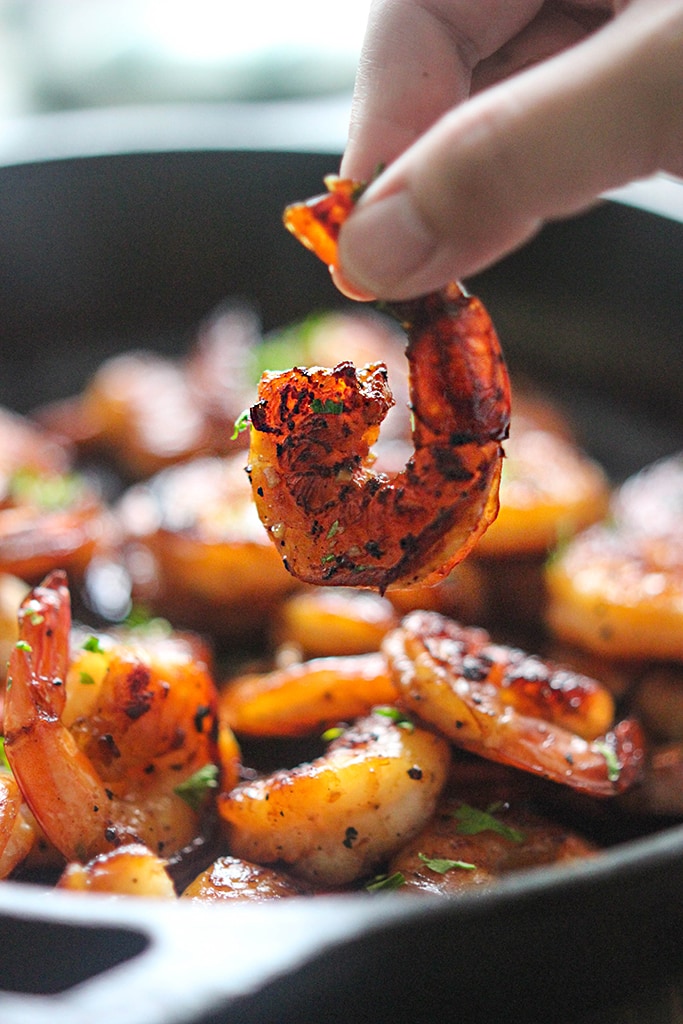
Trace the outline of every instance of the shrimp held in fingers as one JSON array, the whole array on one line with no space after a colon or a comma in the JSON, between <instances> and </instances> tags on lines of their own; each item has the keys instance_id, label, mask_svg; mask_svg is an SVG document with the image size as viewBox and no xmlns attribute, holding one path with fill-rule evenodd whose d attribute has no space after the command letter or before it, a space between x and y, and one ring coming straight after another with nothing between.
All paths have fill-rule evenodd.
<instances>
[{"instance_id":1,"label":"shrimp held in fingers","mask_svg":"<svg viewBox=\"0 0 683 1024\"><path fill-rule=\"evenodd\" d=\"M341 886L367 875L420 829L430 817L448 775L451 751L446 740L423 728L408 728L387 715L374 713L348 728L331 743L326 753L310 763L241 784L219 798L219 810L228 825L228 839L232 854L261 864L287 864L295 876L320 886Z\"/></svg>"},{"instance_id":2,"label":"shrimp held in fingers","mask_svg":"<svg viewBox=\"0 0 683 1024\"><path fill-rule=\"evenodd\" d=\"M251 430L249 472L258 513L290 572L305 581L318 584L377 587L380 591L443 578L471 549L497 514L503 442L508 432L510 405L509 380L495 330L483 305L454 282L438 293L394 305L390 310L406 329L414 451L403 470L391 476L372 469L372 451L380 425L393 403L384 364L373 363L359 369L346 361L329 370L317 367L265 374L259 384L258 401L250 410ZM344 182L330 181L341 201L339 225L354 201ZM297 221L289 211L287 223L298 234ZM305 205L315 222L316 202Z\"/></svg>"},{"instance_id":3,"label":"shrimp held in fingers","mask_svg":"<svg viewBox=\"0 0 683 1024\"><path fill-rule=\"evenodd\" d=\"M216 689L207 667L172 637L156 651L94 637L70 658L70 601L64 573L54 572L24 600L19 613L19 641L12 653L4 717L6 754L23 796L48 840L69 860L85 860L129 842L143 842L155 852L168 854L192 841L199 829L200 813L195 802L182 795L198 774L216 766Z\"/></svg>"},{"instance_id":4,"label":"shrimp held in fingers","mask_svg":"<svg viewBox=\"0 0 683 1024\"><path fill-rule=\"evenodd\" d=\"M388 635L383 645L399 691L401 704L450 738L457 745L486 758L514 766L599 797L612 796L629 788L640 776L644 759L642 732L634 719L613 725L614 704L609 691L594 680L509 647L493 643L485 630L464 627L436 613L416 612L406 617L399 629Z\"/></svg>"}]
</instances>

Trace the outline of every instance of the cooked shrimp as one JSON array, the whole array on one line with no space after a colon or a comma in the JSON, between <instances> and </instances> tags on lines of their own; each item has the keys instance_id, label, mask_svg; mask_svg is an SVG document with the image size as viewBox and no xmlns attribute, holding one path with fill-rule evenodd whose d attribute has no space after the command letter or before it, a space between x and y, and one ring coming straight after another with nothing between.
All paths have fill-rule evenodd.
<instances>
[{"instance_id":1,"label":"cooked shrimp","mask_svg":"<svg viewBox=\"0 0 683 1024\"><path fill-rule=\"evenodd\" d=\"M265 374L259 385L258 402L250 409L251 431L249 473L258 513L290 572L309 583L351 586L404 587L422 580L437 582L467 555L497 513L503 442L508 432L510 396L507 373L494 328L483 305L454 283L438 293L391 307L407 331L414 452L403 470L392 476L371 469L371 449L377 439L380 425L393 402L384 365L374 363L358 369L346 361L329 370L318 367ZM338 205L335 230L353 203L352 187L335 179L329 182L334 194L303 207L314 221L328 209L330 199ZM310 243L294 207L285 215L289 226ZM334 251L336 233L329 240Z\"/></svg>"},{"instance_id":2,"label":"cooked shrimp","mask_svg":"<svg viewBox=\"0 0 683 1024\"><path fill-rule=\"evenodd\" d=\"M600 466L581 451L573 441L552 422L548 423L545 403L539 407L535 401L515 396L515 404L501 477L499 515L477 545L476 554L487 559L534 554L545 555L559 541L563 542L581 529L603 517L609 502L609 483Z\"/></svg>"},{"instance_id":3,"label":"cooked shrimp","mask_svg":"<svg viewBox=\"0 0 683 1024\"><path fill-rule=\"evenodd\" d=\"M439 802L434 816L420 833L406 844L388 863L388 876L399 874L402 880L401 891L456 896L477 887L494 883L504 874L534 867L561 863L595 855L595 846L572 830L548 819L526 806L523 799L496 799L494 791L486 804L473 806L467 796L444 795Z\"/></svg>"},{"instance_id":4,"label":"cooked shrimp","mask_svg":"<svg viewBox=\"0 0 683 1024\"><path fill-rule=\"evenodd\" d=\"M405 618L400 628L387 636L383 644L403 705L450 738L455 744L489 759L518 767L596 796L608 796L626 790L639 776L644 756L640 729L634 720L626 720L613 727L614 704L609 691L594 680L512 648L492 643L485 630L464 627L436 613L415 612Z\"/></svg>"},{"instance_id":5,"label":"cooked shrimp","mask_svg":"<svg viewBox=\"0 0 683 1024\"><path fill-rule=\"evenodd\" d=\"M219 858L186 887L180 897L204 902L217 903L225 901L243 901L256 902L310 894L310 888L303 882L282 871L229 856L224 856Z\"/></svg>"},{"instance_id":6,"label":"cooked shrimp","mask_svg":"<svg viewBox=\"0 0 683 1024\"><path fill-rule=\"evenodd\" d=\"M0 879L4 879L19 865L24 861L29 854L36 839L36 833L31 817L25 806L22 794L11 772L0 767Z\"/></svg>"},{"instance_id":7,"label":"cooked shrimp","mask_svg":"<svg viewBox=\"0 0 683 1024\"><path fill-rule=\"evenodd\" d=\"M114 895L128 895L158 898L175 898L176 894L173 883L163 860L141 844L129 844L97 856L85 864L74 862L67 865L57 883L57 887L71 891L106 893Z\"/></svg>"},{"instance_id":8,"label":"cooked shrimp","mask_svg":"<svg viewBox=\"0 0 683 1024\"><path fill-rule=\"evenodd\" d=\"M647 658L683 661L683 455L679 454L659 461L629 479L618 489L613 500L611 519L586 530L561 549L547 566L546 577L550 600L547 610L547 622L560 639L616 659Z\"/></svg>"},{"instance_id":9,"label":"cooked shrimp","mask_svg":"<svg viewBox=\"0 0 683 1024\"><path fill-rule=\"evenodd\" d=\"M398 625L399 617L388 599L370 591L345 588L311 588L292 595L285 599L278 611L274 634L277 643L290 645L301 652L302 657L307 658L362 654L377 651L384 635Z\"/></svg>"},{"instance_id":10,"label":"cooked shrimp","mask_svg":"<svg viewBox=\"0 0 683 1024\"><path fill-rule=\"evenodd\" d=\"M424 728L406 728L386 715L374 713L348 728L330 744L326 753L310 763L241 784L219 798L219 810L228 825L228 837L231 854L259 863L288 865L294 875L321 886L341 886L365 875L408 840L430 817L449 771L450 753L448 742Z\"/></svg>"},{"instance_id":11,"label":"cooked shrimp","mask_svg":"<svg viewBox=\"0 0 683 1024\"><path fill-rule=\"evenodd\" d=\"M97 552L109 548L117 541L116 525L95 487L78 473L36 473L32 470L16 471L9 481L4 503L0 510L0 572L11 574L33 583L37 582L52 569L63 568L76 577L82 577L88 565Z\"/></svg>"},{"instance_id":12,"label":"cooked shrimp","mask_svg":"<svg viewBox=\"0 0 683 1024\"><path fill-rule=\"evenodd\" d=\"M106 637L93 638L70 657L70 602L64 574L56 571L26 597L19 612L19 641L12 653L4 718L6 755L26 802L48 839L69 860L83 861L132 841L145 843L156 853L168 854L190 842L199 832L201 817L196 802L181 795L216 764L216 689L207 667L179 637L153 643L117 643Z\"/></svg>"},{"instance_id":13,"label":"cooked shrimp","mask_svg":"<svg viewBox=\"0 0 683 1024\"><path fill-rule=\"evenodd\" d=\"M220 716L236 734L252 737L301 736L318 732L339 721L348 721L369 713L373 706L392 703L398 697L385 658L380 652L357 655L323 657L295 664L263 674L249 674L231 681L222 693L219 700Z\"/></svg>"},{"instance_id":14,"label":"cooked shrimp","mask_svg":"<svg viewBox=\"0 0 683 1024\"><path fill-rule=\"evenodd\" d=\"M163 471L145 483L134 486L124 495L118 510L130 546L129 555L135 600L180 624L204 630L210 628L218 635L232 637L261 631L281 599L296 588L296 581L287 573L264 532L253 505L242 454L230 457L197 459Z\"/></svg>"}]
</instances>

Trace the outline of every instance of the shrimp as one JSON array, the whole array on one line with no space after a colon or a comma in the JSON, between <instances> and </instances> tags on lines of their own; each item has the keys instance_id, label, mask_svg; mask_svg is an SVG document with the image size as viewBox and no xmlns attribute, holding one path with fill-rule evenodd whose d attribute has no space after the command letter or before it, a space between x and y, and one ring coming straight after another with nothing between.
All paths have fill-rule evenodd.
<instances>
[{"instance_id":1,"label":"shrimp","mask_svg":"<svg viewBox=\"0 0 683 1024\"><path fill-rule=\"evenodd\" d=\"M601 798L625 791L639 778L644 759L642 732L635 720L625 720L613 726L614 704L610 692L596 681L515 649L492 643L486 630L465 627L436 613L415 612L405 617L399 629L386 636L383 646L400 693L400 703L463 748L489 759L511 765Z\"/></svg>"},{"instance_id":2,"label":"shrimp","mask_svg":"<svg viewBox=\"0 0 683 1024\"><path fill-rule=\"evenodd\" d=\"M681 661L683 657L683 533L681 511L683 507L683 453L660 460L623 482L613 497L610 518L584 531L563 547L547 565L546 580L549 596L546 618L551 630L562 640L615 659L647 658Z\"/></svg>"},{"instance_id":3,"label":"shrimp","mask_svg":"<svg viewBox=\"0 0 683 1024\"><path fill-rule=\"evenodd\" d=\"M293 664L264 674L248 674L231 681L221 694L219 702L220 716L237 735L254 737L303 736L318 732L341 720L348 721L370 712L373 705L392 704L398 696L385 659L378 651L362 655L330 656Z\"/></svg>"},{"instance_id":4,"label":"shrimp","mask_svg":"<svg viewBox=\"0 0 683 1024\"><path fill-rule=\"evenodd\" d=\"M133 486L124 495L117 509L126 539L135 600L172 620L203 631L211 628L216 635L234 637L261 629L280 600L295 589L296 581L287 573L264 532L253 505L241 455L222 458L200 458L162 471L150 480Z\"/></svg>"},{"instance_id":5,"label":"shrimp","mask_svg":"<svg viewBox=\"0 0 683 1024\"><path fill-rule=\"evenodd\" d=\"M26 810L21 792L11 772L0 768L0 880L5 878L29 856L36 839L36 833L31 816Z\"/></svg>"},{"instance_id":6,"label":"shrimp","mask_svg":"<svg viewBox=\"0 0 683 1024\"><path fill-rule=\"evenodd\" d=\"M258 387L258 400L250 409L251 428L248 471L259 515L291 574L311 583L379 588L405 587L421 581L436 582L468 554L496 515L503 450L501 444L509 432L510 392L507 371L493 326L483 305L454 282L441 291L416 300L392 304L391 310L407 331L414 452L403 470L392 476L371 469L371 449L378 437L379 427L393 403L385 364L371 363L357 370L349 361L328 369L317 367L264 374ZM330 178L331 196L286 210L286 224L330 264L336 260L336 232L352 206L355 185Z\"/></svg>"},{"instance_id":7,"label":"shrimp","mask_svg":"<svg viewBox=\"0 0 683 1024\"><path fill-rule=\"evenodd\" d=\"M259 863L288 865L294 875L318 886L341 886L363 877L394 852L427 822L448 776L451 749L445 739L424 728L407 728L389 716L376 712L357 721L330 744L326 752L312 762L243 783L219 797L219 811L228 826L228 843L232 855Z\"/></svg>"},{"instance_id":8,"label":"shrimp","mask_svg":"<svg viewBox=\"0 0 683 1024\"><path fill-rule=\"evenodd\" d=\"M256 902L310 894L310 887L305 883L279 870L256 864L231 856L224 856L219 858L188 885L182 893L181 898L213 903L238 900Z\"/></svg>"},{"instance_id":9,"label":"shrimp","mask_svg":"<svg viewBox=\"0 0 683 1024\"><path fill-rule=\"evenodd\" d=\"M11 655L4 719L6 755L24 798L47 838L68 861L84 861L130 842L142 842L158 854L176 851L194 839L201 823L199 792L187 792L216 765L216 689L206 663L196 658L196 651L179 637L124 643L103 636L92 637L70 657L70 600L64 572L56 571L28 594L19 611L19 641ZM236 774L232 768L224 785L234 784Z\"/></svg>"},{"instance_id":10,"label":"shrimp","mask_svg":"<svg viewBox=\"0 0 683 1024\"><path fill-rule=\"evenodd\" d=\"M370 591L345 588L310 588L288 597L279 608L274 632L276 641L299 650L305 658L368 653L377 650L384 635L398 625L399 617L388 599Z\"/></svg>"},{"instance_id":11,"label":"shrimp","mask_svg":"<svg viewBox=\"0 0 683 1024\"><path fill-rule=\"evenodd\" d=\"M159 898L176 898L175 889L163 859L154 854L145 845L132 843L115 850L100 854L85 864L74 862L67 865L57 882L57 888L80 892L91 892Z\"/></svg>"},{"instance_id":12,"label":"shrimp","mask_svg":"<svg viewBox=\"0 0 683 1024\"><path fill-rule=\"evenodd\" d=\"M496 799L494 791L482 806L472 806L469 798L446 793L439 802L434 816L421 832L402 848L390 861L387 868L388 877L400 875L402 891L455 896L480 886L492 884L500 877L511 872L538 866L562 863L595 855L598 849L590 842L566 827L548 819L528 807L523 799Z\"/></svg>"}]
</instances>

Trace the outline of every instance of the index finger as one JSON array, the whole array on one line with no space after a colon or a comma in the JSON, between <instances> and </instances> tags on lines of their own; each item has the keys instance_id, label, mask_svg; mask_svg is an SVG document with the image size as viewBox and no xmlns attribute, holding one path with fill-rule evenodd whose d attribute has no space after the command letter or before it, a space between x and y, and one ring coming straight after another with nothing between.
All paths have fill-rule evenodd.
<instances>
[{"instance_id":1,"label":"index finger","mask_svg":"<svg viewBox=\"0 0 683 1024\"><path fill-rule=\"evenodd\" d=\"M543 0L522 0L514 4L506 0L480 0L474 3L463 0L373 0L357 74L347 148L341 167L341 174L367 181L379 163L390 163L447 110L469 96L472 69L523 29L543 7Z\"/></svg>"}]
</instances>

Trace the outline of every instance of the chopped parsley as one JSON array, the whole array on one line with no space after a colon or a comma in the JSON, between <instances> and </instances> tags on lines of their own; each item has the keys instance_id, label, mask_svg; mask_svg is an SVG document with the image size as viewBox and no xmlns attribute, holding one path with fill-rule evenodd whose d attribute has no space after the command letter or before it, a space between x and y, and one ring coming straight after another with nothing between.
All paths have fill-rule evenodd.
<instances>
[{"instance_id":1,"label":"chopped parsley","mask_svg":"<svg viewBox=\"0 0 683 1024\"><path fill-rule=\"evenodd\" d=\"M86 685L95 685L95 680L92 675L84 671L80 671L80 680L81 684Z\"/></svg>"},{"instance_id":2,"label":"chopped parsley","mask_svg":"<svg viewBox=\"0 0 683 1024\"><path fill-rule=\"evenodd\" d=\"M463 802L452 815L458 823L457 831L463 835L474 835L486 831L492 831L515 843L521 843L526 838L522 832L506 825L497 819L493 812L501 805L493 804L486 810L479 810Z\"/></svg>"},{"instance_id":3,"label":"chopped parsley","mask_svg":"<svg viewBox=\"0 0 683 1024\"><path fill-rule=\"evenodd\" d=\"M337 518L332 524L327 532L326 539L330 539L334 537L339 531L340 527L339 521Z\"/></svg>"},{"instance_id":4,"label":"chopped parsley","mask_svg":"<svg viewBox=\"0 0 683 1024\"><path fill-rule=\"evenodd\" d=\"M402 710L393 706L377 706L372 709L374 714L378 714L390 719L396 725L409 731L414 731L414 724L405 714Z\"/></svg>"},{"instance_id":5,"label":"chopped parsley","mask_svg":"<svg viewBox=\"0 0 683 1024\"><path fill-rule=\"evenodd\" d=\"M457 869L469 871L476 870L476 865L466 861L444 858L432 858L422 853L418 853L420 860L432 871L438 874L444 875L451 870Z\"/></svg>"},{"instance_id":6,"label":"chopped parsley","mask_svg":"<svg viewBox=\"0 0 683 1024\"><path fill-rule=\"evenodd\" d=\"M219 768L213 764L206 764L193 774L174 788L174 792L184 800L195 811L200 810L208 790L218 788L219 782Z\"/></svg>"},{"instance_id":7,"label":"chopped parsley","mask_svg":"<svg viewBox=\"0 0 683 1024\"><path fill-rule=\"evenodd\" d=\"M10 765L5 751L5 737L0 735L0 767L11 771Z\"/></svg>"},{"instance_id":8,"label":"chopped parsley","mask_svg":"<svg viewBox=\"0 0 683 1024\"><path fill-rule=\"evenodd\" d=\"M611 782L617 782L620 776L621 765L613 748L608 743L596 741L593 746L598 752L602 754L606 761L608 780Z\"/></svg>"},{"instance_id":9,"label":"chopped parsley","mask_svg":"<svg viewBox=\"0 0 683 1024\"><path fill-rule=\"evenodd\" d=\"M99 653L104 653L100 639L94 635L90 635L82 645L82 649L90 652Z\"/></svg>"},{"instance_id":10,"label":"chopped parsley","mask_svg":"<svg viewBox=\"0 0 683 1024\"><path fill-rule=\"evenodd\" d=\"M365 885L365 890L369 892L384 891L391 891L399 888L405 884L405 876L399 871L390 874L382 874L378 875Z\"/></svg>"},{"instance_id":11,"label":"chopped parsley","mask_svg":"<svg viewBox=\"0 0 683 1024\"><path fill-rule=\"evenodd\" d=\"M346 726L337 725L329 728L322 733L321 738L323 742L330 742L340 737L345 732Z\"/></svg>"},{"instance_id":12,"label":"chopped parsley","mask_svg":"<svg viewBox=\"0 0 683 1024\"><path fill-rule=\"evenodd\" d=\"M238 416L234 423L233 432L231 436L231 440L235 440L238 436L250 426L250 410L247 408Z\"/></svg>"},{"instance_id":13,"label":"chopped parsley","mask_svg":"<svg viewBox=\"0 0 683 1024\"><path fill-rule=\"evenodd\" d=\"M17 650L21 650L31 654L32 651L32 647L27 641L23 640L16 641L15 647Z\"/></svg>"},{"instance_id":14,"label":"chopped parsley","mask_svg":"<svg viewBox=\"0 0 683 1024\"><path fill-rule=\"evenodd\" d=\"M318 398L314 398L311 402L311 410L315 413L334 415L338 415L342 413L344 408L343 402L338 402L331 399L325 399L324 402Z\"/></svg>"}]
</instances>

